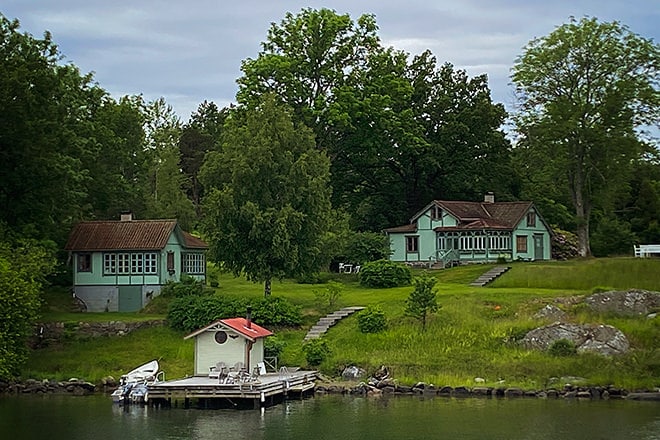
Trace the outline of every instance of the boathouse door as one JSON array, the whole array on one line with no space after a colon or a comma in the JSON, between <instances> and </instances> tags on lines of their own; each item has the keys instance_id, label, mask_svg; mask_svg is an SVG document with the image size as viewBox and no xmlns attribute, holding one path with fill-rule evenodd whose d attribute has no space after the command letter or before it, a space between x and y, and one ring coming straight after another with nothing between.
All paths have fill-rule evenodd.
<instances>
[{"instance_id":1,"label":"boathouse door","mask_svg":"<svg viewBox=\"0 0 660 440\"><path fill-rule=\"evenodd\" d=\"M140 310L142 307L142 286L119 286L119 302L118 306L119 312L131 312Z\"/></svg>"}]
</instances>

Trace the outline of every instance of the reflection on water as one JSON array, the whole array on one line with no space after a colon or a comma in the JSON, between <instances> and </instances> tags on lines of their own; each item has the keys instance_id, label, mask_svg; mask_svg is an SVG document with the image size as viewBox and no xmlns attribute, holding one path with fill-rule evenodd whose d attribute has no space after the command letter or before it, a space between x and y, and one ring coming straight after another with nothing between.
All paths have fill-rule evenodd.
<instances>
[{"instance_id":1,"label":"reflection on water","mask_svg":"<svg viewBox=\"0 0 660 440\"><path fill-rule=\"evenodd\" d=\"M325 396L299 401L289 401L263 410L232 410L160 409L136 406L123 407L114 405L104 396L75 397L63 396L21 396L0 398L0 438L15 440L42 438L75 440L82 439L230 439L234 440L317 439L415 439L419 438L478 439L627 439L660 440L660 405L656 402L596 401L522 399L508 400L468 398L462 399L403 397L372 399L337 396Z\"/></svg>"}]
</instances>

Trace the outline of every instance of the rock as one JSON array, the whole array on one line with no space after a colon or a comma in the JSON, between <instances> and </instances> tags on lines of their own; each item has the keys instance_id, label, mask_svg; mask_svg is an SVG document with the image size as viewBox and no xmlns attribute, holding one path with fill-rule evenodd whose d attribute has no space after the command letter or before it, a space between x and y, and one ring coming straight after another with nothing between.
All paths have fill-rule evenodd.
<instances>
[{"instance_id":1,"label":"rock","mask_svg":"<svg viewBox=\"0 0 660 440\"><path fill-rule=\"evenodd\" d=\"M524 393L522 389L518 388L508 388L504 390L504 396L507 397L522 397Z\"/></svg>"},{"instance_id":2,"label":"rock","mask_svg":"<svg viewBox=\"0 0 660 440\"><path fill-rule=\"evenodd\" d=\"M561 323L555 323L550 325L535 329L527 333L521 342L526 348L535 349L546 350L556 341L560 339L566 339L572 341L575 345L578 352L592 352L607 356L626 353L629 348L629 342L623 333L614 327L607 325L579 324Z\"/></svg>"},{"instance_id":3,"label":"rock","mask_svg":"<svg viewBox=\"0 0 660 440\"><path fill-rule=\"evenodd\" d=\"M465 387L461 386L453 389L453 395L456 396L467 396L470 394L470 390Z\"/></svg>"},{"instance_id":4,"label":"rock","mask_svg":"<svg viewBox=\"0 0 660 440\"><path fill-rule=\"evenodd\" d=\"M474 380L475 383L483 384L485 383L485 379L484 379L480 377L476 377Z\"/></svg>"},{"instance_id":5,"label":"rock","mask_svg":"<svg viewBox=\"0 0 660 440\"><path fill-rule=\"evenodd\" d=\"M626 396L626 400L631 400L654 401L660 401L660 392L633 392L635 393L630 393Z\"/></svg>"},{"instance_id":6,"label":"rock","mask_svg":"<svg viewBox=\"0 0 660 440\"><path fill-rule=\"evenodd\" d=\"M576 397L579 398L590 399L592 398L592 394L588 391L579 391L576 393Z\"/></svg>"},{"instance_id":7,"label":"rock","mask_svg":"<svg viewBox=\"0 0 660 440\"><path fill-rule=\"evenodd\" d=\"M472 394L476 396L491 396L492 394L493 389L489 387L474 387L472 390Z\"/></svg>"},{"instance_id":8,"label":"rock","mask_svg":"<svg viewBox=\"0 0 660 440\"><path fill-rule=\"evenodd\" d=\"M444 386L440 388L437 393L440 395L451 395L453 392L453 388L449 386Z\"/></svg>"},{"instance_id":9,"label":"rock","mask_svg":"<svg viewBox=\"0 0 660 440\"><path fill-rule=\"evenodd\" d=\"M655 292L637 289L632 289L625 291L612 291L597 293L586 298L585 302L589 308L598 313L612 313L623 316L633 316L646 315L654 311L660 307L660 292Z\"/></svg>"},{"instance_id":10,"label":"rock","mask_svg":"<svg viewBox=\"0 0 660 440\"><path fill-rule=\"evenodd\" d=\"M356 366L352 365L347 367L342 371L341 375L344 380L359 380L363 378L365 374L365 370Z\"/></svg>"},{"instance_id":11,"label":"rock","mask_svg":"<svg viewBox=\"0 0 660 440\"><path fill-rule=\"evenodd\" d=\"M550 304L548 304L534 315L533 316L534 319L545 320L556 322L565 322L568 315L562 310L558 307Z\"/></svg>"},{"instance_id":12,"label":"rock","mask_svg":"<svg viewBox=\"0 0 660 440\"><path fill-rule=\"evenodd\" d=\"M380 381L389 378L389 371L387 367L383 365L380 366L380 367L373 375L374 378Z\"/></svg>"}]
</instances>

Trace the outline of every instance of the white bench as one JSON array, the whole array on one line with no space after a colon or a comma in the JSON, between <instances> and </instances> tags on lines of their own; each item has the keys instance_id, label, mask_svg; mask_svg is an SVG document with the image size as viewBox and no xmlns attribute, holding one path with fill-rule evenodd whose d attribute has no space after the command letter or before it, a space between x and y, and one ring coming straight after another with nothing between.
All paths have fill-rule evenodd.
<instances>
[{"instance_id":1,"label":"white bench","mask_svg":"<svg viewBox=\"0 0 660 440\"><path fill-rule=\"evenodd\" d=\"M634 248L635 257L644 258L649 257L655 254L660 255L660 244L648 244L646 245L635 245Z\"/></svg>"}]
</instances>

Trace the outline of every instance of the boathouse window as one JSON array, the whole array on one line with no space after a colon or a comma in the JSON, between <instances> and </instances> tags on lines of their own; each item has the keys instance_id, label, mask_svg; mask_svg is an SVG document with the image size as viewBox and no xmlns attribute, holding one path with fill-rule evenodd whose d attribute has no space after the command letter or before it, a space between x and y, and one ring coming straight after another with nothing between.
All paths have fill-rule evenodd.
<instances>
[{"instance_id":1,"label":"boathouse window","mask_svg":"<svg viewBox=\"0 0 660 440\"><path fill-rule=\"evenodd\" d=\"M219 344L224 344L227 340L227 333L224 331L219 331L217 332L216 332L214 337L216 342Z\"/></svg>"},{"instance_id":2,"label":"boathouse window","mask_svg":"<svg viewBox=\"0 0 660 440\"><path fill-rule=\"evenodd\" d=\"M156 274L157 272L157 254L155 253L148 253L144 254L144 273L147 274Z\"/></svg>"},{"instance_id":3,"label":"boathouse window","mask_svg":"<svg viewBox=\"0 0 660 440\"><path fill-rule=\"evenodd\" d=\"M183 272L189 274L205 274L205 258L204 254L200 253L184 253L183 256Z\"/></svg>"},{"instance_id":4,"label":"boathouse window","mask_svg":"<svg viewBox=\"0 0 660 440\"><path fill-rule=\"evenodd\" d=\"M517 236L516 237L516 248L517 252L522 253L526 253L527 251L527 236L523 235L519 235Z\"/></svg>"},{"instance_id":5,"label":"boathouse window","mask_svg":"<svg viewBox=\"0 0 660 440\"><path fill-rule=\"evenodd\" d=\"M91 254L87 253L82 253L84 254L77 254L77 271L80 272L90 272L92 271L91 262Z\"/></svg>"},{"instance_id":6,"label":"boathouse window","mask_svg":"<svg viewBox=\"0 0 660 440\"><path fill-rule=\"evenodd\" d=\"M418 244L419 242L419 237L417 236L406 236L406 252L411 253L417 253L419 248Z\"/></svg>"},{"instance_id":7,"label":"boathouse window","mask_svg":"<svg viewBox=\"0 0 660 440\"><path fill-rule=\"evenodd\" d=\"M103 256L103 271L105 275L128 274L157 274L157 253L105 253Z\"/></svg>"},{"instance_id":8,"label":"boathouse window","mask_svg":"<svg viewBox=\"0 0 660 440\"><path fill-rule=\"evenodd\" d=\"M431 209L431 216L432 220L438 220L442 219L442 208L441 208L437 206L433 206Z\"/></svg>"},{"instance_id":9,"label":"boathouse window","mask_svg":"<svg viewBox=\"0 0 660 440\"><path fill-rule=\"evenodd\" d=\"M143 254L142 254L135 253L131 254L131 273L136 274L143 273L143 258L144 258Z\"/></svg>"},{"instance_id":10,"label":"boathouse window","mask_svg":"<svg viewBox=\"0 0 660 440\"><path fill-rule=\"evenodd\" d=\"M117 273L120 274L129 274L130 272L130 255L132 254L124 253L119 253L121 254L117 254Z\"/></svg>"},{"instance_id":11,"label":"boathouse window","mask_svg":"<svg viewBox=\"0 0 660 440\"><path fill-rule=\"evenodd\" d=\"M536 225L536 216L535 212L532 211L527 213L527 226L530 227L535 227Z\"/></svg>"},{"instance_id":12,"label":"boathouse window","mask_svg":"<svg viewBox=\"0 0 660 440\"><path fill-rule=\"evenodd\" d=\"M105 274L115 274L116 272L116 254L112 253L106 253L103 260L104 262L104 266L103 264Z\"/></svg>"}]
</instances>

